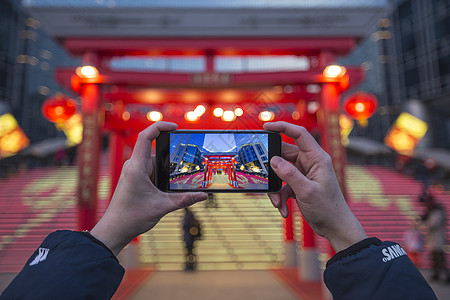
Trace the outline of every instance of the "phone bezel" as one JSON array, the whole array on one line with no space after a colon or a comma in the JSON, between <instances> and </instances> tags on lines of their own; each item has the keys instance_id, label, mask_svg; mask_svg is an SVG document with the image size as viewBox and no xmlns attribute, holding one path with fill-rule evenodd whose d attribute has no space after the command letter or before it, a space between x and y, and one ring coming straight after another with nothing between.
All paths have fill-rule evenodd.
<instances>
[{"instance_id":1,"label":"phone bezel","mask_svg":"<svg viewBox=\"0 0 450 300\"><path fill-rule=\"evenodd\" d=\"M280 190L282 186L282 181L275 173L269 163L269 186L267 190L255 189L184 189L170 190L169 173L169 161L170 157L169 152L170 145L169 133L207 133L217 134L224 133L228 134L237 133L245 133L250 134L254 133L261 134L268 134L268 143L269 161L274 156L281 156L281 145L282 141L280 133L271 131L259 130L176 130L174 131L169 131L161 132L156 141L156 163L155 182L158 189L167 192L190 192L194 191L198 192L215 193L271 193Z\"/></svg>"}]
</instances>

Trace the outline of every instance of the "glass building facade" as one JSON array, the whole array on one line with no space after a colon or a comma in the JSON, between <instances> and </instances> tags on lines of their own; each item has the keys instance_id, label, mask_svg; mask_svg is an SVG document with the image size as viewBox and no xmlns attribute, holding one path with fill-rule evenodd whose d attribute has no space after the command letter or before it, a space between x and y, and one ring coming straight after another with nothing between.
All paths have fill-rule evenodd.
<instances>
[{"instance_id":1,"label":"glass building facade","mask_svg":"<svg viewBox=\"0 0 450 300\"><path fill-rule=\"evenodd\" d=\"M364 128L359 126L353 131L352 135L366 136L378 141L382 142L390 127L402 111L412 112L407 105L413 101L420 103L420 116L429 124L429 132L424 140L425 147L450 149L450 2L446 0L391 0L393 9L389 18L381 20L378 24L378 30L365 40L347 57L339 61L343 64L360 65L366 72L366 80L357 88L375 94L379 101L379 108L377 112L369 121L368 127Z\"/></svg>"},{"instance_id":2,"label":"glass building facade","mask_svg":"<svg viewBox=\"0 0 450 300\"><path fill-rule=\"evenodd\" d=\"M63 134L57 131L54 125L45 119L41 112L41 105L48 98L59 92L69 93L63 90L54 80L54 72L56 66L79 66L79 61L71 57L53 40L42 31L39 21L28 16L20 5L20 1L2 0L0 4L0 101L5 104L5 110L13 114L32 143L57 136L63 136Z\"/></svg>"},{"instance_id":3,"label":"glass building facade","mask_svg":"<svg viewBox=\"0 0 450 300\"><path fill-rule=\"evenodd\" d=\"M201 165L203 158L201 151L197 145L187 145L186 150L183 156L183 161L195 165Z\"/></svg>"}]
</instances>

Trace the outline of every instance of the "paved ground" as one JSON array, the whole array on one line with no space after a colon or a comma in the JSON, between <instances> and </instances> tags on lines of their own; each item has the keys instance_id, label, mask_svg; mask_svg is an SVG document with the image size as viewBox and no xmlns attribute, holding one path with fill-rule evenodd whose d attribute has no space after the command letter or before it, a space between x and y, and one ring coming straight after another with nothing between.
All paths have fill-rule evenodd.
<instances>
[{"instance_id":1,"label":"paved ground","mask_svg":"<svg viewBox=\"0 0 450 300\"><path fill-rule=\"evenodd\" d=\"M17 275L14 273L0 273L0 293L5 289L14 278Z\"/></svg>"},{"instance_id":2,"label":"paved ground","mask_svg":"<svg viewBox=\"0 0 450 300\"><path fill-rule=\"evenodd\" d=\"M190 273L172 271L168 272L157 272L153 275L147 281L129 300L149 299L150 294L152 299L168 299L172 300L181 299L210 300L208 299L223 300L235 299L282 300L294 300L298 299L268 271L206 271Z\"/></svg>"},{"instance_id":3,"label":"paved ground","mask_svg":"<svg viewBox=\"0 0 450 300\"><path fill-rule=\"evenodd\" d=\"M445 300L450 299L450 285L449 283L439 282L430 281L429 279L431 274L431 270L421 270L421 272L428 281L434 291L436 295L439 300Z\"/></svg>"},{"instance_id":4,"label":"paved ground","mask_svg":"<svg viewBox=\"0 0 450 300\"><path fill-rule=\"evenodd\" d=\"M171 271L165 272L157 272L150 277L136 292L129 300L157 299L162 300L193 299L197 300L246 299L271 300L275 299L280 300L294 300L298 299L281 283L268 271L206 271L190 273ZM443 300L450 299L450 284L445 284L442 282L430 282L431 285L439 300ZM12 280L16 274L0 274L0 294ZM422 273L427 279L430 273L428 270L423 270Z\"/></svg>"}]
</instances>

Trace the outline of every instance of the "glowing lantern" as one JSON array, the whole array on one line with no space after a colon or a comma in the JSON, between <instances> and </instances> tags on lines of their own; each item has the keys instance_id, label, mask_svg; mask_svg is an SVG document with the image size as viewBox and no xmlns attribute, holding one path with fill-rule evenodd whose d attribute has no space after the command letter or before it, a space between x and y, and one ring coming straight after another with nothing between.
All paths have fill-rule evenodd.
<instances>
[{"instance_id":1,"label":"glowing lantern","mask_svg":"<svg viewBox=\"0 0 450 300\"><path fill-rule=\"evenodd\" d=\"M15 118L11 114L7 113L0 116L0 159L6 157L10 156L15 154L29 145L29 141L27 137L17 122Z\"/></svg>"},{"instance_id":2,"label":"glowing lantern","mask_svg":"<svg viewBox=\"0 0 450 300\"><path fill-rule=\"evenodd\" d=\"M198 117L202 116L205 112L206 110L205 106L201 105L198 105L195 109L194 111L195 113Z\"/></svg>"},{"instance_id":3,"label":"glowing lantern","mask_svg":"<svg viewBox=\"0 0 450 300\"><path fill-rule=\"evenodd\" d=\"M413 154L414 150L420 141L425 135L428 129L427 123L420 119L410 114L403 112L399 116L386 136L384 141L386 145L394 150L400 154L409 156Z\"/></svg>"},{"instance_id":4,"label":"glowing lantern","mask_svg":"<svg viewBox=\"0 0 450 300\"><path fill-rule=\"evenodd\" d=\"M58 129L63 131L67 138L67 144L70 146L76 145L82 142L82 135L83 129L82 122L82 118L80 114L76 113L66 121L61 123L56 123L55 125Z\"/></svg>"},{"instance_id":5,"label":"glowing lantern","mask_svg":"<svg viewBox=\"0 0 450 300\"><path fill-rule=\"evenodd\" d=\"M50 121L54 123L60 123L65 121L75 114L77 109L77 105L76 101L70 98L66 97L62 95L58 95L48 99L42 104L41 110L44 116Z\"/></svg>"},{"instance_id":6,"label":"glowing lantern","mask_svg":"<svg viewBox=\"0 0 450 300\"><path fill-rule=\"evenodd\" d=\"M372 116L375 112L378 107L378 103L377 98L373 95L369 93L363 92L358 92L346 98L344 102L344 108L347 114L356 120L366 120Z\"/></svg>"},{"instance_id":7,"label":"glowing lantern","mask_svg":"<svg viewBox=\"0 0 450 300\"><path fill-rule=\"evenodd\" d=\"M236 119L236 117L233 111L227 110L228 111L224 111L222 116L222 120L229 122L230 122Z\"/></svg>"},{"instance_id":8,"label":"glowing lantern","mask_svg":"<svg viewBox=\"0 0 450 300\"><path fill-rule=\"evenodd\" d=\"M346 146L349 142L348 137L354 126L354 121L344 114L342 114L341 116L340 114L339 121L340 128L341 140L342 144Z\"/></svg>"}]
</instances>

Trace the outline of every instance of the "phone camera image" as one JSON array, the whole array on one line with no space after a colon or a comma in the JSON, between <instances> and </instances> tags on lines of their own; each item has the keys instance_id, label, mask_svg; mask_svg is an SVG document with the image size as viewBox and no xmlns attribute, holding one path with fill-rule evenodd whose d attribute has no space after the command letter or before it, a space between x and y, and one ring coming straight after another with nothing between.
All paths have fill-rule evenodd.
<instances>
[{"instance_id":1,"label":"phone camera image","mask_svg":"<svg viewBox=\"0 0 450 300\"><path fill-rule=\"evenodd\" d=\"M269 172L268 133L170 133L170 163L169 170L170 190L230 190L235 189L268 191L269 185Z\"/></svg>"}]
</instances>

